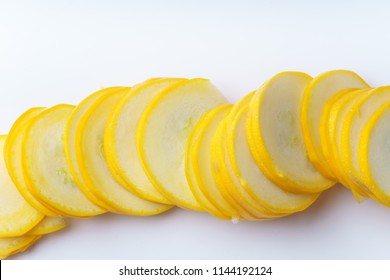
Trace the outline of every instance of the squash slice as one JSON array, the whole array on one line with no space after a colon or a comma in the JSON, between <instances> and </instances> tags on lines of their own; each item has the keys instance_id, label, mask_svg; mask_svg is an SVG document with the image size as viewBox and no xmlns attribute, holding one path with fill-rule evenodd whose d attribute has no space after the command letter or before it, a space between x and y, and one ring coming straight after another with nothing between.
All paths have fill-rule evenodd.
<instances>
[{"instance_id":1,"label":"squash slice","mask_svg":"<svg viewBox=\"0 0 390 280\"><path fill-rule=\"evenodd\" d=\"M232 215L232 220L239 220L239 219L251 221L260 220L267 220L273 218L278 215L266 209L257 203L246 191L243 187L238 177L236 177L232 169L227 149L225 131L227 122L225 117L219 125L213 137L212 142L211 151L212 171L214 179L223 198L222 202L227 203L232 206L237 211L233 217Z\"/></svg>"},{"instance_id":2,"label":"squash slice","mask_svg":"<svg viewBox=\"0 0 390 280\"><path fill-rule=\"evenodd\" d=\"M251 100L254 94L254 91L241 99L238 103L234 105L232 109L229 113L221 122L218 126L212 140L211 152L212 172L220 192L226 201L236 209L238 214L237 217L232 217L232 218L248 220L264 220L284 216L285 214L276 213L262 206L249 194L236 175L232 167L229 156L226 138L226 131L230 129L230 125L232 121L241 107L248 104Z\"/></svg>"},{"instance_id":3,"label":"squash slice","mask_svg":"<svg viewBox=\"0 0 390 280\"><path fill-rule=\"evenodd\" d=\"M230 154L230 161L234 171L241 183L250 194L265 208L276 213L282 213L289 214L304 210L314 202L318 197L320 193L310 194L299 194L291 193L278 186L268 179L258 166L250 150L245 131L247 118L249 111L249 105L245 105L238 112L233 121L227 133L227 143Z\"/></svg>"},{"instance_id":4,"label":"squash slice","mask_svg":"<svg viewBox=\"0 0 390 280\"><path fill-rule=\"evenodd\" d=\"M304 142L301 124L299 120L302 100L304 91L312 78L306 74L301 72L283 72L274 76L259 89L254 96L250 105L249 116L247 131L250 149L257 164L265 175L272 181L279 186L290 192L303 193L316 193L324 190L332 186L335 182L323 177L314 167L307 156L307 152Z\"/></svg>"},{"instance_id":5,"label":"squash slice","mask_svg":"<svg viewBox=\"0 0 390 280\"><path fill-rule=\"evenodd\" d=\"M301 123L304 140L308 153L309 158L318 171L320 171L322 175L332 180L336 179L329 166L322 152L322 145L320 135L320 130L321 118L325 105L330 98L342 90L349 88L365 88L369 87L365 81L354 72L345 70L333 70L319 75L313 79L305 90L302 102L301 113Z\"/></svg>"},{"instance_id":6,"label":"squash slice","mask_svg":"<svg viewBox=\"0 0 390 280\"><path fill-rule=\"evenodd\" d=\"M44 110L46 108L31 108L21 115L14 123L6 139L4 147L4 155L5 161L9 174L18 190L25 200L38 211L47 216L59 216L62 214L57 212L51 207L41 202L29 191L26 183L22 166L22 141L28 124L30 120Z\"/></svg>"},{"instance_id":7,"label":"squash slice","mask_svg":"<svg viewBox=\"0 0 390 280\"><path fill-rule=\"evenodd\" d=\"M363 182L370 190L374 194L377 201L390 208L390 171L390 159L389 155L390 151L390 125L390 101L384 104L372 115L364 126L360 138L358 155L360 172Z\"/></svg>"},{"instance_id":8,"label":"squash slice","mask_svg":"<svg viewBox=\"0 0 390 280\"><path fill-rule=\"evenodd\" d=\"M341 162L346 173L350 180L360 187L367 195L372 197L372 193L369 188L366 187L362 181L363 180L360 173L358 153L359 149L359 139L365 124L369 119L381 106L387 102L390 102L390 86L385 86L383 87L375 88L355 103L346 116L342 127L341 140Z\"/></svg>"},{"instance_id":9,"label":"squash slice","mask_svg":"<svg viewBox=\"0 0 390 280\"><path fill-rule=\"evenodd\" d=\"M217 186L212 174L211 153L211 144L212 138L219 124L232 107L232 104L225 104L217 107L206 113L198 122L193 129L187 142L185 165L186 176L190 187L195 197L201 206L213 215L221 219L231 219L237 215L237 211L227 202L224 202L224 207L218 207L224 199Z\"/></svg>"},{"instance_id":10,"label":"squash slice","mask_svg":"<svg viewBox=\"0 0 390 280\"><path fill-rule=\"evenodd\" d=\"M81 176L80 167L78 166L76 154L76 147L78 147L76 140L76 132L77 128L85 113L94 102L101 97L112 92L120 91L123 87L110 87L102 89L91 94L83 100L80 103L74 110L67 123L65 129L64 137L66 160L67 158L68 165L73 178L83 193L94 203L102 208L106 210L110 207L103 201L97 198L89 189Z\"/></svg>"},{"instance_id":11,"label":"squash slice","mask_svg":"<svg viewBox=\"0 0 390 280\"><path fill-rule=\"evenodd\" d=\"M44 218L43 214L39 212L28 203L19 192L10 177L4 161L4 157L1 155L0 162L0 237L17 237L23 235L39 223ZM0 151L3 151L6 135L0 135Z\"/></svg>"},{"instance_id":12,"label":"squash slice","mask_svg":"<svg viewBox=\"0 0 390 280\"><path fill-rule=\"evenodd\" d=\"M8 257L17 253L23 252L41 238L41 236L39 235L26 235L24 236L16 237L0 238L0 260L4 260Z\"/></svg>"},{"instance_id":13,"label":"squash slice","mask_svg":"<svg viewBox=\"0 0 390 280\"><path fill-rule=\"evenodd\" d=\"M157 95L150 103L143 114L138 125L137 134L137 148L143 168L153 185L166 197L178 206L195 210L203 211L203 209L197 201L191 191L186 178L185 171L184 162L186 142L192 129L204 113L217 106L227 102L223 95L206 79L191 79L193 80L183 81L171 86Z\"/></svg>"},{"instance_id":14,"label":"squash slice","mask_svg":"<svg viewBox=\"0 0 390 280\"><path fill-rule=\"evenodd\" d=\"M357 184L348 177L347 173L342 164L341 155L343 152L341 149L341 142L342 126L344 122L346 116L356 102L361 98L368 94L370 90L368 89L362 89L358 90L352 91L350 93L341 97L335 102L333 104L330 114L328 124L328 136L330 148L330 164L334 173L337 177L340 182L345 186L350 188L353 193L358 201L367 196L366 192Z\"/></svg>"},{"instance_id":15,"label":"squash slice","mask_svg":"<svg viewBox=\"0 0 390 280\"><path fill-rule=\"evenodd\" d=\"M123 214L138 215L152 215L161 213L169 210L172 206L153 202L145 200L130 192L114 178L108 166L104 150L104 132L110 114L120 100L129 92L129 88L123 88L119 90L107 92L94 101L85 112L76 129L76 157L79 169L88 191L105 204L110 211Z\"/></svg>"},{"instance_id":16,"label":"squash slice","mask_svg":"<svg viewBox=\"0 0 390 280\"><path fill-rule=\"evenodd\" d=\"M136 137L137 127L142 114L153 98L163 90L172 85L185 79L165 79L156 79L150 80L133 87L129 92L119 103L110 115L105 132L104 146L108 164L117 181L119 176L124 181L131 191L145 199L161 203L172 204L168 199L157 190L149 180L143 169L137 152L136 143Z\"/></svg>"},{"instance_id":17,"label":"squash slice","mask_svg":"<svg viewBox=\"0 0 390 280\"><path fill-rule=\"evenodd\" d=\"M333 153L332 145L332 141L333 140L331 135L334 131L330 129L330 124L332 121L333 125L332 127L334 130L334 126L336 114L331 112L335 110L335 104L340 102L347 98L357 90L355 89L345 89L332 96L326 103L324 107L323 113L321 117L320 131L320 135L322 146L322 152L326 160L329 164L330 168L334 174L336 174L335 169L333 162L332 151ZM340 107L340 105L337 106Z\"/></svg>"},{"instance_id":18,"label":"squash slice","mask_svg":"<svg viewBox=\"0 0 390 280\"><path fill-rule=\"evenodd\" d=\"M95 216L104 213L105 211L91 202L81 191L75 182L71 174L66 160L64 142L64 128L69 118L75 107L71 105L60 104L43 111L32 119L26 129L22 144L22 163L24 172L29 190L41 201L50 206L59 212L66 216L81 217L86 217Z\"/></svg>"},{"instance_id":19,"label":"squash slice","mask_svg":"<svg viewBox=\"0 0 390 280\"><path fill-rule=\"evenodd\" d=\"M60 230L66 227L68 225L67 224L64 218L58 217L45 217L40 223L28 232L27 231L26 235L43 235L55 232Z\"/></svg>"},{"instance_id":20,"label":"squash slice","mask_svg":"<svg viewBox=\"0 0 390 280\"><path fill-rule=\"evenodd\" d=\"M343 120L340 120L340 115L344 108L348 108L349 109L348 105L353 105L361 96L362 91L364 91L367 89L345 89L336 94L329 99L324 108L323 114L321 118L320 134L322 146L322 151L325 158L329 164L330 168L340 182L344 184L342 175L342 171L339 167L340 163L338 160L336 153L338 153L338 146L335 144L338 139L338 132L336 128L341 124Z\"/></svg>"}]
</instances>

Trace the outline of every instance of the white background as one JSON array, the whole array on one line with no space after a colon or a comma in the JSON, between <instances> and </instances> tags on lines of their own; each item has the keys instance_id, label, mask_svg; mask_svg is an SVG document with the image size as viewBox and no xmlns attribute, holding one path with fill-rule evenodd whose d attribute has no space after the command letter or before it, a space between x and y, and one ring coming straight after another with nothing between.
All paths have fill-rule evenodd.
<instances>
[{"instance_id":1,"label":"white background","mask_svg":"<svg viewBox=\"0 0 390 280\"><path fill-rule=\"evenodd\" d=\"M252 1L116 1L14 1L0 1L0 132L6 134L14 121L23 111L34 106L50 106L60 103L76 104L89 94L103 86L132 85L154 76L207 77L233 102L259 86L277 72L285 70L305 71L313 76L328 70L342 68L354 70L373 86L390 84L390 5L383 1ZM233 223L216 219L207 214L177 209L155 217L134 217L111 215L82 220L72 220L68 229L45 237L29 251L13 258L18 259L390 259L390 209L368 200L358 205L349 191L338 185L323 194L315 204L304 212L275 221Z\"/></svg>"}]
</instances>

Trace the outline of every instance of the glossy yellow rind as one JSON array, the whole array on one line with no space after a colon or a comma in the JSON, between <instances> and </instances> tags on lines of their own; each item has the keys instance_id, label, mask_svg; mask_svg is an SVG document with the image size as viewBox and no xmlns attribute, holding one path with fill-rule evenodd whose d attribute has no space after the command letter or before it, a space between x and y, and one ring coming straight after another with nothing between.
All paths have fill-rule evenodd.
<instances>
[{"instance_id":1,"label":"glossy yellow rind","mask_svg":"<svg viewBox=\"0 0 390 280\"><path fill-rule=\"evenodd\" d=\"M198 122L193 129L188 139L185 158L185 169L188 182L192 192L199 203L204 209L213 215L221 219L232 219L236 212L231 206L226 203L227 207L225 207L221 210L218 209L218 204L215 200L224 200L216 184L212 174L211 153L211 141L216 129L224 117L230 110L232 106L231 104L224 104L213 109L205 114Z\"/></svg>"},{"instance_id":2,"label":"glossy yellow rind","mask_svg":"<svg viewBox=\"0 0 390 280\"><path fill-rule=\"evenodd\" d=\"M360 136L364 125L373 114L385 103L390 101L390 87L387 86L372 89L369 94L366 95L354 104L354 105L348 113L346 117L342 128L341 149L343 152L341 156L341 162L344 168L347 172L347 176L356 184L369 196L373 195L369 188L366 187L362 181L361 175L359 169L359 157L358 159L359 142Z\"/></svg>"},{"instance_id":3,"label":"glossy yellow rind","mask_svg":"<svg viewBox=\"0 0 390 280\"><path fill-rule=\"evenodd\" d=\"M341 155L343 151L341 149L341 142L342 126L348 111L350 111L354 104L356 102L365 95L369 93L370 89L362 89L353 91L349 94L341 98L333 104L329 120L328 127L331 152L330 157L330 162L334 172L339 180L344 186L349 187L354 194L358 201L360 201L367 196L366 192L362 190L360 186L350 179L348 175L347 176L348 171L343 169Z\"/></svg>"},{"instance_id":4,"label":"glossy yellow rind","mask_svg":"<svg viewBox=\"0 0 390 280\"><path fill-rule=\"evenodd\" d=\"M345 176L346 176L349 183L354 185L358 188L364 193L364 197L372 196L372 192L362 183L360 173L358 175L359 166L355 167L352 162L352 154L358 154L358 149L356 146L356 151L352 150L351 141L356 141L358 144L359 140L353 138L360 138L361 130L358 134L354 133L352 138L352 127L354 122L354 118L359 117L359 105L369 96L373 94L370 93L357 100L349 111L346 115L341 128L340 143L340 149L342 152L340 155L341 159L340 163ZM360 202L360 199L357 200Z\"/></svg>"},{"instance_id":5,"label":"glossy yellow rind","mask_svg":"<svg viewBox=\"0 0 390 280\"><path fill-rule=\"evenodd\" d=\"M332 186L335 182L323 177L314 167L307 157L307 151L304 144L300 120L301 103L304 91L312 79L309 75L301 72L281 72L273 77L260 87L252 99L249 112L247 130L250 149L257 164L265 175L272 181L279 186L290 192L301 193L316 193L324 190Z\"/></svg>"},{"instance_id":6,"label":"glossy yellow rind","mask_svg":"<svg viewBox=\"0 0 390 280\"><path fill-rule=\"evenodd\" d=\"M64 218L58 217L45 217L41 222L32 229L25 234L30 235L43 235L55 232L60 230L66 227L67 225L66 221Z\"/></svg>"},{"instance_id":7,"label":"glossy yellow rind","mask_svg":"<svg viewBox=\"0 0 390 280\"><path fill-rule=\"evenodd\" d=\"M27 127L32 118L44 110L46 108L38 107L36 108L32 108L23 113L14 123L6 139L4 147L4 157L8 172L12 180L20 193L27 202L39 212L47 216L58 216L62 215L48 205L46 205L35 198L33 194L28 190L23 171L22 164L22 141Z\"/></svg>"},{"instance_id":8,"label":"glossy yellow rind","mask_svg":"<svg viewBox=\"0 0 390 280\"><path fill-rule=\"evenodd\" d=\"M304 140L308 153L309 158L313 164L323 175L331 180L335 180L335 177L325 159L322 153L320 134L320 128L321 116L326 102L334 95L343 89L352 88L367 88L369 87L365 81L354 72L346 70L333 70L319 75L313 79L306 89L303 96L301 111L301 123Z\"/></svg>"},{"instance_id":9,"label":"glossy yellow rind","mask_svg":"<svg viewBox=\"0 0 390 280\"><path fill-rule=\"evenodd\" d=\"M66 216L81 217L86 217L95 216L104 213L105 211L91 202L80 190L70 173L65 154L64 141L64 130L66 123L75 107L74 105L60 104L45 110L33 118L27 127L22 143L22 164L28 188L34 195L38 199L53 208L58 212Z\"/></svg>"},{"instance_id":10,"label":"glossy yellow rind","mask_svg":"<svg viewBox=\"0 0 390 280\"><path fill-rule=\"evenodd\" d=\"M180 79L168 78L164 79L160 78L146 81L133 87L120 101L111 114L109 118L105 132L104 146L108 164L114 176L117 180L122 178L129 190L143 198L152 201L168 204L173 204L153 186L143 169L138 154L136 146L136 133L138 124L142 114L153 98L166 88L186 79Z\"/></svg>"},{"instance_id":11,"label":"glossy yellow rind","mask_svg":"<svg viewBox=\"0 0 390 280\"><path fill-rule=\"evenodd\" d=\"M237 211L236 216L233 216L232 219L240 219L252 221L255 220L265 220L273 218L278 215L259 205L246 191L239 180L235 175L230 162L228 152L226 140L227 118L224 118L218 126L212 140L211 152L212 169L212 173L219 190L225 200Z\"/></svg>"},{"instance_id":12,"label":"glossy yellow rind","mask_svg":"<svg viewBox=\"0 0 390 280\"><path fill-rule=\"evenodd\" d=\"M0 161L0 233L0 237L16 237L21 236L38 224L44 217L44 215L31 206L21 195L14 184L8 173L3 156L1 156ZM3 155L4 146L6 135L0 135L0 147L1 155Z\"/></svg>"},{"instance_id":13,"label":"glossy yellow rind","mask_svg":"<svg viewBox=\"0 0 390 280\"><path fill-rule=\"evenodd\" d=\"M101 96L91 104L80 121L76 130L76 157L80 173L86 186L91 193L106 205L110 211L118 213L143 216L159 214L168 210L173 207L170 205L160 204L145 200L130 192L114 178L108 166L105 155L104 148L104 131L110 114L121 99L129 92L130 88L123 88L117 91L111 91Z\"/></svg>"},{"instance_id":14,"label":"glossy yellow rind","mask_svg":"<svg viewBox=\"0 0 390 280\"><path fill-rule=\"evenodd\" d=\"M42 237L38 235L24 235L26 236L16 237L0 238L0 259L3 260L12 255L23 252L36 242L38 240Z\"/></svg>"},{"instance_id":15,"label":"glossy yellow rind","mask_svg":"<svg viewBox=\"0 0 390 280\"><path fill-rule=\"evenodd\" d=\"M295 212L302 211L311 205L318 197L320 193L310 194L300 194L290 193L268 179L262 171L257 165L250 150L248 142L246 138L245 130L246 122L249 110L249 103L240 109L235 117L227 134L227 140L228 150L232 150L230 161L235 172L241 183L252 197L256 199L262 206L276 213L290 214Z\"/></svg>"},{"instance_id":16,"label":"glossy yellow rind","mask_svg":"<svg viewBox=\"0 0 390 280\"><path fill-rule=\"evenodd\" d=\"M390 102L385 102L369 119L363 129L360 137L358 154L360 174L364 184L369 188L374 195L374 199L386 206L390 208L390 189L388 184L390 175L388 167L390 167L388 152L390 149L389 139L390 133L389 121L390 123Z\"/></svg>"},{"instance_id":17,"label":"glossy yellow rind","mask_svg":"<svg viewBox=\"0 0 390 280\"><path fill-rule=\"evenodd\" d=\"M95 196L89 189L83 179L81 175L80 169L77 162L76 150L79 145L76 140L76 132L80 122L85 116L86 112L94 102L104 95L108 94L122 90L122 87L111 87L102 89L91 94L79 103L74 110L69 119L65 127L64 137L65 151L66 157L68 164L69 168L73 178L80 189L91 201L102 208L106 210L110 208L106 203Z\"/></svg>"},{"instance_id":18,"label":"glossy yellow rind","mask_svg":"<svg viewBox=\"0 0 390 280\"><path fill-rule=\"evenodd\" d=\"M286 215L284 214L276 213L265 208L256 201L247 191L234 172L229 156L229 152L227 144L227 131L231 130L230 126L240 109L252 100L254 93L253 91L245 96L238 102L234 105L229 113L222 121L218 127L213 137L212 144L211 155L213 166L213 174L219 189L224 198L232 205L234 205L242 219L251 220L261 220L274 218Z\"/></svg>"},{"instance_id":19,"label":"glossy yellow rind","mask_svg":"<svg viewBox=\"0 0 390 280\"><path fill-rule=\"evenodd\" d=\"M198 203L191 191L185 175L184 164L184 159L186 142L192 129L204 113L217 106L227 102L223 95L207 80L199 78L180 82L159 93L149 104L143 114L138 125L137 134L137 149L144 170L150 180L157 189L167 198L178 206L199 211L203 211L202 207Z\"/></svg>"},{"instance_id":20,"label":"glossy yellow rind","mask_svg":"<svg viewBox=\"0 0 390 280\"><path fill-rule=\"evenodd\" d=\"M334 122L335 114L331 114L331 111L334 110L334 104L340 100L346 98L353 93L357 89L345 89L332 96L326 103L324 107L323 113L321 117L320 132L320 137L322 145L322 152L326 160L326 161L330 163L330 167L334 172L334 168L332 164L332 142L330 134L330 122ZM330 119L333 117L333 120Z\"/></svg>"}]
</instances>

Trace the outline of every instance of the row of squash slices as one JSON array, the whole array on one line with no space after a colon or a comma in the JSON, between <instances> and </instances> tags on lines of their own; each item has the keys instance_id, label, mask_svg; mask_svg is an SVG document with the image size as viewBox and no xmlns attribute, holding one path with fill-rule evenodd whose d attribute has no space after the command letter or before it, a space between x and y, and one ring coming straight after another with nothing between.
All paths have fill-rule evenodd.
<instances>
[{"instance_id":1,"label":"row of squash slices","mask_svg":"<svg viewBox=\"0 0 390 280\"><path fill-rule=\"evenodd\" d=\"M50 108L31 108L19 117L8 134L0 137L0 148L5 156L0 161L0 257L4 258L26 249L43 235L60 230L66 226L65 217L90 217L109 212L120 214L145 216L163 213L175 206L198 211L204 211L224 220L267 220L283 217L306 209L319 197L320 193L338 182L351 189L357 200L368 197L390 207L390 173L386 171L390 166L390 87L371 88L354 72L343 70L335 70L313 77L301 72L283 72L276 75L232 106L207 79L153 78L132 87L115 87L105 88L88 96L77 106L61 104Z\"/></svg>"}]
</instances>

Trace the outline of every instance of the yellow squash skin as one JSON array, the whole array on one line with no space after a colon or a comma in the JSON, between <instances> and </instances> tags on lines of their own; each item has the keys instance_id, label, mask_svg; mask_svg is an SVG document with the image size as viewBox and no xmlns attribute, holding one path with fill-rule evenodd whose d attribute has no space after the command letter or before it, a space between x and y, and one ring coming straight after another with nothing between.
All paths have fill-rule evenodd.
<instances>
[{"instance_id":1,"label":"yellow squash skin","mask_svg":"<svg viewBox=\"0 0 390 280\"><path fill-rule=\"evenodd\" d=\"M121 99L129 92L129 88L123 88L116 91L112 91L102 95L91 104L78 124L75 137L76 141L76 157L79 170L86 187L90 193L100 201L104 203L111 212L131 215L146 216L160 214L172 208L171 205L160 204L145 200L130 192L123 183L116 180L109 169L104 150L104 131L110 114Z\"/></svg>"},{"instance_id":2,"label":"yellow squash skin","mask_svg":"<svg viewBox=\"0 0 390 280\"><path fill-rule=\"evenodd\" d=\"M303 97L301 111L301 123L304 140L308 153L308 157L316 168L324 176L330 180L335 180L335 177L332 173L321 151L320 128L320 121L324 106L329 99L340 91L349 88L367 88L369 87L365 81L354 72L346 70L333 70L319 75L313 79L306 89Z\"/></svg>"},{"instance_id":3,"label":"yellow squash skin","mask_svg":"<svg viewBox=\"0 0 390 280\"><path fill-rule=\"evenodd\" d=\"M90 201L81 191L71 175L66 159L64 143L64 128L69 117L76 106L64 104L60 104L43 111L32 119L27 128L22 143L22 163L25 176L29 190L41 201L55 209L65 216L80 217L89 217L98 215L104 213L105 211Z\"/></svg>"},{"instance_id":4,"label":"yellow squash skin","mask_svg":"<svg viewBox=\"0 0 390 280\"><path fill-rule=\"evenodd\" d=\"M258 166L257 166L253 156L250 151L249 143L245 143L245 120L248 116L249 104L240 109L232 122L230 130L228 131L227 140L228 148L231 152L230 162L237 177L248 192L261 205L272 212L286 215L301 211L308 207L319 197L320 193L308 194L299 194L288 192L278 185L269 180ZM251 173L246 171L251 169Z\"/></svg>"},{"instance_id":5,"label":"yellow squash skin","mask_svg":"<svg viewBox=\"0 0 390 280\"><path fill-rule=\"evenodd\" d=\"M67 223L64 218L58 217L45 217L42 221L28 232L27 231L26 235L43 235L56 232L66 227Z\"/></svg>"},{"instance_id":6,"label":"yellow squash skin","mask_svg":"<svg viewBox=\"0 0 390 280\"><path fill-rule=\"evenodd\" d=\"M24 199L18 191L9 175L4 161L4 157L2 156L0 160L0 193L1 197L0 210L0 237L16 237L21 236L37 225L45 216L39 212L28 203ZM3 155L3 150L6 137L6 135L0 135L0 147L1 155Z\"/></svg>"},{"instance_id":7,"label":"yellow squash skin","mask_svg":"<svg viewBox=\"0 0 390 280\"><path fill-rule=\"evenodd\" d=\"M64 137L65 151L66 157L70 171L76 183L79 187L82 192L94 203L107 211L110 207L109 205L94 195L89 189L83 179L77 161L77 152L76 150L80 147L77 143L76 137L77 131L79 124L85 117L86 112L94 102L103 96L107 94L113 93L119 91L123 89L123 87L111 87L107 88L104 88L91 94L81 101L76 107L70 117L65 127Z\"/></svg>"},{"instance_id":8,"label":"yellow squash skin","mask_svg":"<svg viewBox=\"0 0 390 280\"><path fill-rule=\"evenodd\" d=\"M351 189L356 199L359 201L367 196L366 192L360 188L360 186L351 180L347 175L347 171L343 169L341 157L341 144L342 124L344 121L346 115L355 102L366 95L371 89L350 90L348 93L341 96L336 100L330 100L328 104L331 108L328 116L324 115L322 119L328 117L328 122L326 123L326 127L321 127L321 131L325 130L327 134L326 139L321 138L329 147L328 154L324 148L324 155L328 161L333 172L341 183L345 186Z\"/></svg>"},{"instance_id":9,"label":"yellow squash skin","mask_svg":"<svg viewBox=\"0 0 390 280\"><path fill-rule=\"evenodd\" d=\"M330 163L330 167L336 175L336 173L334 170L332 154L332 149L333 151L332 144L331 133L333 132L335 119L335 114L332 114L332 110L334 110L335 103L340 101L340 99L345 99L356 91L356 89L347 89L339 92L330 98L325 105L323 113L321 117L320 133L321 143L323 143L322 148L324 156L326 161ZM331 127L330 123L333 123L333 126ZM332 128L332 131L329 130Z\"/></svg>"},{"instance_id":10,"label":"yellow squash skin","mask_svg":"<svg viewBox=\"0 0 390 280\"><path fill-rule=\"evenodd\" d=\"M188 182L192 192L202 207L217 218L225 220L231 219L237 211L228 207L219 208L219 204L223 198L212 176L211 151L211 143L212 137L218 125L230 110L232 106L231 104L226 104L217 107L206 113L198 122L192 130L187 142L186 155L185 161L186 163L185 169ZM207 181L211 178L211 182Z\"/></svg>"},{"instance_id":11,"label":"yellow squash skin","mask_svg":"<svg viewBox=\"0 0 390 280\"><path fill-rule=\"evenodd\" d=\"M149 104L142 116L138 125L137 134L137 149L143 168L149 179L160 193L161 193L172 202L181 207L198 211L204 211L195 198L191 191L185 176L184 163L185 145L191 130L205 112L219 105L228 103L222 94L206 79L197 78L174 84L158 94ZM159 164L155 163L159 160ZM169 138L164 140L165 137Z\"/></svg>"},{"instance_id":12,"label":"yellow squash skin","mask_svg":"<svg viewBox=\"0 0 390 280\"><path fill-rule=\"evenodd\" d=\"M232 125L241 108L247 105L253 98L254 92L251 92L242 98L239 102L235 104L230 112L222 121L218 127L212 141L212 151L211 156L213 164L213 174L221 193L230 204L234 205L242 219L251 220L265 220L279 217L287 215L276 211L272 211L257 201L251 196L246 184L241 184L243 183L238 175L235 171L230 158L234 156L228 146L228 134L233 131Z\"/></svg>"},{"instance_id":13,"label":"yellow squash skin","mask_svg":"<svg viewBox=\"0 0 390 280\"><path fill-rule=\"evenodd\" d=\"M58 212L49 205L39 201L28 189L23 172L22 163L22 142L27 127L32 118L47 108L38 107L36 108L32 108L23 113L14 123L6 139L4 147L4 155L5 161L9 174L18 190L25 200L38 211L47 216L60 216L63 214Z\"/></svg>"},{"instance_id":14,"label":"yellow squash skin","mask_svg":"<svg viewBox=\"0 0 390 280\"><path fill-rule=\"evenodd\" d=\"M364 184L360 173L358 159L358 151L359 139L365 123L372 115L376 111L385 103L390 101L390 86L385 86L383 87L379 87L372 90L366 95L356 102L346 116L342 129L341 140L341 149L343 152L341 155L341 163L350 181L354 182L360 189L366 193L366 196L372 197L374 196L370 189Z\"/></svg>"},{"instance_id":15,"label":"yellow squash skin","mask_svg":"<svg viewBox=\"0 0 390 280\"><path fill-rule=\"evenodd\" d=\"M0 238L0 260L3 260L7 258L12 255L23 252L30 247L37 241L42 237L39 235L25 235L18 237Z\"/></svg>"},{"instance_id":16,"label":"yellow squash skin","mask_svg":"<svg viewBox=\"0 0 390 280\"><path fill-rule=\"evenodd\" d=\"M250 104L247 128L246 132L248 136L249 144L253 157L262 171L269 179L289 192L302 193L317 193L331 187L335 182L324 177L314 167L307 157L307 151L305 148L301 125L299 121L300 115L300 106L305 88L311 83L312 78L306 74L301 72L281 72L273 77L260 87L254 96ZM295 159L299 164L300 168L294 165L286 165L286 160L289 162Z\"/></svg>"},{"instance_id":17,"label":"yellow squash skin","mask_svg":"<svg viewBox=\"0 0 390 280\"><path fill-rule=\"evenodd\" d=\"M373 198L380 203L390 208L390 192L385 192L382 188L387 186L389 182L380 182L374 175L377 171L378 168L384 168L380 165L378 166L374 166L371 158L371 149L382 149L379 153L383 156L388 157L386 151L382 148L388 148L388 146L382 147L371 144L372 139L372 135L378 133L383 134L383 131L379 130L388 127L388 123L384 123L381 119L386 117L389 118L390 114L390 102L387 102L380 107L370 118L365 125L362 131L359 142L359 149L358 153L359 157L359 165L361 177L364 183L370 190L374 194ZM386 139L382 139L381 145L388 145L388 140L386 143ZM387 132L387 138L390 133L388 130Z\"/></svg>"},{"instance_id":18,"label":"yellow squash skin","mask_svg":"<svg viewBox=\"0 0 390 280\"><path fill-rule=\"evenodd\" d=\"M185 80L186 79L166 78L150 79L132 87L128 93L122 98L110 115L105 131L104 138L105 143L104 148L108 163L112 173L118 181L123 181L130 191L147 200L167 204L173 204L169 200L156 189L147 176L144 171L138 155L136 144L136 133L138 124L143 112L153 98L166 88L174 84Z\"/></svg>"}]
</instances>

